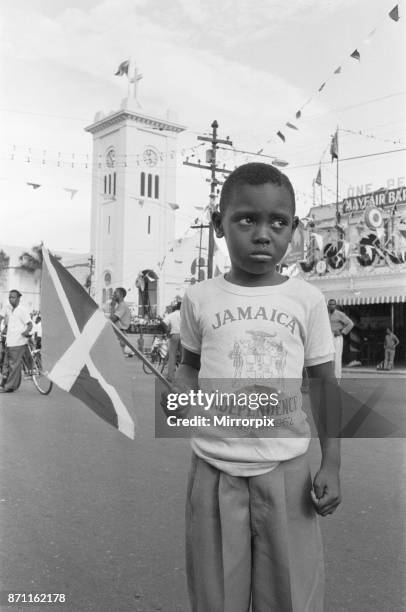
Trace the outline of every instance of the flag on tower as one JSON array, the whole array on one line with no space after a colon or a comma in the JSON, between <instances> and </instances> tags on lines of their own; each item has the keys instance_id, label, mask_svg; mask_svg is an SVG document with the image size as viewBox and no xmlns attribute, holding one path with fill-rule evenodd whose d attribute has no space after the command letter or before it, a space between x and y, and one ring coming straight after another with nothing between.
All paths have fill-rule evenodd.
<instances>
[{"instance_id":1,"label":"flag on tower","mask_svg":"<svg viewBox=\"0 0 406 612\"><path fill-rule=\"evenodd\" d=\"M41 288L41 311L43 328L42 349L42 360L47 377L61 388L80 400L101 418L130 438L134 438L135 424L127 409L132 403L130 383L126 374L123 370L123 355L112 325L110 321L82 286L47 249L43 248L43 264Z\"/></svg>"},{"instance_id":2,"label":"flag on tower","mask_svg":"<svg viewBox=\"0 0 406 612\"><path fill-rule=\"evenodd\" d=\"M115 76L121 76L125 74L128 75L129 65L129 60L124 60L126 61L121 62L115 74Z\"/></svg>"},{"instance_id":3,"label":"flag on tower","mask_svg":"<svg viewBox=\"0 0 406 612\"><path fill-rule=\"evenodd\" d=\"M335 134L333 136L331 141L330 150L332 161L335 159L338 159L338 129Z\"/></svg>"},{"instance_id":4,"label":"flag on tower","mask_svg":"<svg viewBox=\"0 0 406 612\"><path fill-rule=\"evenodd\" d=\"M315 181L316 184L320 185L322 184L321 171L321 167L320 165L318 171Z\"/></svg>"}]
</instances>

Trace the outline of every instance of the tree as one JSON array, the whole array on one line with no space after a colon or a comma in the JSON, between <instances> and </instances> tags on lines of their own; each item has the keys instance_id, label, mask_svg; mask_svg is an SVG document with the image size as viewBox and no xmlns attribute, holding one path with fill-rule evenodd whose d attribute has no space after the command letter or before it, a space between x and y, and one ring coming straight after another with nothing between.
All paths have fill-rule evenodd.
<instances>
[{"instance_id":1,"label":"tree","mask_svg":"<svg viewBox=\"0 0 406 612\"><path fill-rule=\"evenodd\" d=\"M34 273L42 269L43 260L42 251L42 247L43 243L41 242L40 244L32 247L30 252L24 252L20 255L19 259L20 263L20 268L25 271L29 273Z\"/></svg>"},{"instance_id":2,"label":"tree","mask_svg":"<svg viewBox=\"0 0 406 612\"><path fill-rule=\"evenodd\" d=\"M9 264L10 258L4 251L5 250L0 249L0 271L1 271L8 268Z\"/></svg>"},{"instance_id":3,"label":"tree","mask_svg":"<svg viewBox=\"0 0 406 612\"><path fill-rule=\"evenodd\" d=\"M20 255L19 259L20 263L20 269L21 269L29 273L34 273L38 272L42 270L43 262L43 257L42 253L43 241L38 245L36 245L31 248L31 252L24 252ZM52 254L57 260L61 260L61 256Z\"/></svg>"}]
</instances>

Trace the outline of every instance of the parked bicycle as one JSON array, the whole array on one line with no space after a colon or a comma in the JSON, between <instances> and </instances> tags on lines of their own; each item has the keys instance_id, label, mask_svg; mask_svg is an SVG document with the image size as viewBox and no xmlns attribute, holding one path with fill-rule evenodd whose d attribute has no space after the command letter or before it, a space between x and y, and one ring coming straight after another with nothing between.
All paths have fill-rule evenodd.
<instances>
[{"instance_id":1,"label":"parked bicycle","mask_svg":"<svg viewBox=\"0 0 406 612\"><path fill-rule=\"evenodd\" d=\"M169 356L167 350L165 353L157 348L152 350L149 356L149 361L159 370L161 374L165 376L167 370L168 360ZM143 369L146 374L153 374L152 370L143 362Z\"/></svg>"},{"instance_id":2,"label":"parked bicycle","mask_svg":"<svg viewBox=\"0 0 406 612\"><path fill-rule=\"evenodd\" d=\"M166 377L168 372L168 367L169 355L168 350L162 351L158 348L151 351L149 356L149 360L164 377ZM143 369L146 374L153 374L152 370L143 362ZM180 365L181 356L179 353L176 358L176 368Z\"/></svg>"}]
</instances>

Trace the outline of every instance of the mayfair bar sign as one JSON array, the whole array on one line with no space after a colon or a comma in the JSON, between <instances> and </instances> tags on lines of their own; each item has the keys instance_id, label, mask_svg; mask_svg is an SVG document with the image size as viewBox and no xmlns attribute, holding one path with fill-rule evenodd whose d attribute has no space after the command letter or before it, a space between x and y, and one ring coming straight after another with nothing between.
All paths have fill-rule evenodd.
<instances>
[{"instance_id":1,"label":"mayfair bar sign","mask_svg":"<svg viewBox=\"0 0 406 612\"><path fill-rule=\"evenodd\" d=\"M400 187L395 189L390 189L383 191L374 192L369 194L348 198L339 203L339 209L342 214L354 212L362 211L370 207L375 207L382 208L406 202L406 187Z\"/></svg>"}]
</instances>

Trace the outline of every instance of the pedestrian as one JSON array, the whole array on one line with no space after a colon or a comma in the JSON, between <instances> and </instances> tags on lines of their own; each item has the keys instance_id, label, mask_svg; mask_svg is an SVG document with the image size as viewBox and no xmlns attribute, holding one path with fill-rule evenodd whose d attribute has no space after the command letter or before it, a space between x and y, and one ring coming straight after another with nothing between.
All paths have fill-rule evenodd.
<instances>
[{"instance_id":1,"label":"pedestrian","mask_svg":"<svg viewBox=\"0 0 406 612\"><path fill-rule=\"evenodd\" d=\"M387 328L385 337L384 342L384 353L385 355L383 367L384 370L390 370L393 368L396 349L400 342L396 335L392 331L390 328Z\"/></svg>"},{"instance_id":2,"label":"pedestrian","mask_svg":"<svg viewBox=\"0 0 406 612\"><path fill-rule=\"evenodd\" d=\"M186 565L190 598L193 612L213 612L228 610L235 612L262 611L293 612L320 612L323 608L323 553L317 514L324 516L333 513L340 502L339 467L339 439L319 430L322 453L321 467L311 482L307 453L311 432L301 406L302 369L307 367L310 377L334 381L333 363L334 349L325 300L318 289L301 279L282 276L276 268L286 251L298 222L295 212L295 195L289 179L274 167L266 164L250 163L235 169L225 181L221 194L219 211L211 215L217 238L225 237L231 262L230 272L194 285L184 295L181 314L182 363L178 369L173 389L176 393L212 389L220 378L226 389L253 378L270 392L270 376L278 376L276 389L293 387L290 417L278 419L278 432L275 436L243 435L230 437L224 429L205 425L191 441L193 451L186 506ZM338 420L336 383L332 401L328 403L330 425ZM189 413L189 405L174 412L179 417ZM234 365L236 345L240 356L239 369ZM249 414L249 408L238 407L236 414ZM211 414L225 414L223 405ZM269 416L276 409L267 405ZM262 359L254 359L259 350Z\"/></svg>"},{"instance_id":3,"label":"pedestrian","mask_svg":"<svg viewBox=\"0 0 406 612\"><path fill-rule=\"evenodd\" d=\"M42 320L40 315L39 314L35 317L35 321L33 327L33 328L35 347L37 350L41 350L42 344Z\"/></svg>"},{"instance_id":4,"label":"pedestrian","mask_svg":"<svg viewBox=\"0 0 406 612\"><path fill-rule=\"evenodd\" d=\"M141 332L137 342L138 346L138 349L143 355L144 351L144 337L142 332Z\"/></svg>"},{"instance_id":5,"label":"pedestrian","mask_svg":"<svg viewBox=\"0 0 406 612\"><path fill-rule=\"evenodd\" d=\"M127 332L131 323L131 312L129 307L125 300L127 293L125 289L121 287L115 289L112 297L111 306L111 313L110 318L123 334L127 334ZM120 337L120 344L124 355L127 355L126 348L126 344ZM133 355L132 351L128 356Z\"/></svg>"},{"instance_id":6,"label":"pedestrian","mask_svg":"<svg viewBox=\"0 0 406 612\"><path fill-rule=\"evenodd\" d=\"M1 383L0 392L12 392L19 388L21 380L21 365L26 351L26 347L33 325L29 314L24 307L20 305L20 300L22 295L19 291L14 289L9 292L9 302L12 310L7 314L7 328L6 339L8 370L7 379Z\"/></svg>"},{"instance_id":7,"label":"pedestrian","mask_svg":"<svg viewBox=\"0 0 406 612\"><path fill-rule=\"evenodd\" d=\"M181 350L180 333L180 313L181 303L179 300L175 305L173 310L166 318L166 324L167 326L169 339L168 344L168 381L173 382L174 380L175 373L178 356Z\"/></svg>"},{"instance_id":8,"label":"pedestrian","mask_svg":"<svg viewBox=\"0 0 406 612\"><path fill-rule=\"evenodd\" d=\"M343 342L343 336L348 334L353 327L354 324L350 318L342 312L336 309L336 299L328 299L328 308L331 330L333 334L333 338L335 351L335 357L334 361L335 367L335 375L338 381L342 378L342 364Z\"/></svg>"}]
</instances>

